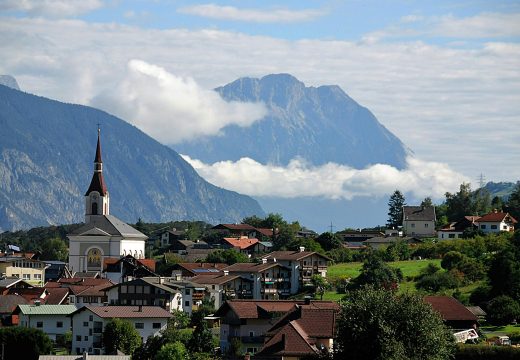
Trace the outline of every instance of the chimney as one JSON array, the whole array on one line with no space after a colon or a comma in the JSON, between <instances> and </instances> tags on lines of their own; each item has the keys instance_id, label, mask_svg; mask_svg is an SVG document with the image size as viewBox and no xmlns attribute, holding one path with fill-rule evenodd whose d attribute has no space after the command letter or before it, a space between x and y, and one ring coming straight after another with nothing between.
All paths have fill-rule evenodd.
<instances>
[{"instance_id":1,"label":"chimney","mask_svg":"<svg viewBox=\"0 0 520 360\"><path fill-rule=\"evenodd\" d=\"M267 258L262 258L262 264L266 264L267 262Z\"/></svg>"},{"instance_id":2,"label":"chimney","mask_svg":"<svg viewBox=\"0 0 520 360\"><path fill-rule=\"evenodd\" d=\"M88 358L88 353L89 352L85 351L84 350L82 358L83 360L87 360Z\"/></svg>"},{"instance_id":3,"label":"chimney","mask_svg":"<svg viewBox=\"0 0 520 360\"><path fill-rule=\"evenodd\" d=\"M142 305L139 305L138 308L138 312L142 312Z\"/></svg>"},{"instance_id":4,"label":"chimney","mask_svg":"<svg viewBox=\"0 0 520 360\"><path fill-rule=\"evenodd\" d=\"M496 208L492 211L495 213L499 212L498 211Z\"/></svg>"},{"instance_id":5,"label":"chimney","mask_svg":"<svg viewBox=\"0 0 520 360\"><path fill-rule=\"evenodd\" d=\"M223 270L223 272L224 276L230 275L229 274L229 270Z\"/></svg>"},{"instance_id":6,"label":"chimney","mask_svg":"<svg viewBox=\"0 0 520 360\"><path fill-rule=\"evenodd\" d=\"M305 247L304 246L300 246L299 248L299 252L304 252L305 251Z\"/></svg>"},{"instance_id":7,"label":"chimney","mask_svg":"<svg viewBox=\"0 0 520 360\"><path fill-rule=\"evenodd\" d=\"M309 296L305 296L304 301L305 305L310 305L311 301L311 297Z\"/></svg>"},{"instance_id":8,"label":"chimney","mask_svg":"<svg viewBox=\"0 0 520 360\"><path fill-rule=\"evenodd\" d=\"M34 303L35 306L40 306L41 305L41 301L39 300L35 300Z\"/></svg>"}]
</instances>

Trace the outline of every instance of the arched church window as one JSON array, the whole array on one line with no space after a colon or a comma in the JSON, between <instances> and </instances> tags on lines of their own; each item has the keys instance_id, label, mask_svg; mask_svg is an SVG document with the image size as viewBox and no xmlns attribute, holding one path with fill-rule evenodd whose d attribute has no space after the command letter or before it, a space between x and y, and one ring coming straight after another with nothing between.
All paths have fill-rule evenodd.
<instances>
[{"instance_id":1,"label":"arched church window","mask_svg":"<svg viewBox=\"0 0 520 360\"><path fill-rule=\"evenodd\" d=\"M92 205L92 215L97 215L98 213L98 204L95 202L93 202Z\"/></svg>"}]
</instances>

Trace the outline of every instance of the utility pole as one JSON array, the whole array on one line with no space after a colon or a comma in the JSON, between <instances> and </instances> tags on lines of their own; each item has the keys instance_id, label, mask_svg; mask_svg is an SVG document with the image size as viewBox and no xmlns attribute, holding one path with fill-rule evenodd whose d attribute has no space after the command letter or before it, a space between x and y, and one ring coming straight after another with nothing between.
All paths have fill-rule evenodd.
<instances>
[{"instance_id":1,"label":"utility pole","mask_svg":"<svg viewBox=\"0 0 520 360\"><path fill-rule=\"evenodd\" d=\"M335 228L335 225L334 227L332 222L331 220L330 227L330 233L333 233L333 228Z\"/></svg>"},{"instance_id":2,"label":"utility pole","mask_svg":"<svg viewBox=\"0 0 520 360\"><path fill-rule=\"evenodd\" d=\"M477 180L479 184L479 188L483 188L486 185L485 176L481 173L479 177L478 176Z\"/></svg>"}]
</instances>

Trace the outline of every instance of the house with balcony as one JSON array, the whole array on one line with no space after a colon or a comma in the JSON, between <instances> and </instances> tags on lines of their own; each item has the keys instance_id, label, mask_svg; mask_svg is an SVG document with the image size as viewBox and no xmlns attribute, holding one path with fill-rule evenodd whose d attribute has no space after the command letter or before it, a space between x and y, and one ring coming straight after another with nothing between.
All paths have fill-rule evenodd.
<instances>
[{"instance_id":1,"label":"house with balcony","mask_svg":"<svg viewBox=\"0 0 520 360\"><path fill-rule=\"evenodd\" d=\"M514 232L517 220L508 213L504 212L500 212L495 209L493 212L484 215L477 220L478 225L480 230L485 233L511 232Z\"/></svg>"},{"instance_id":2,"label":"house with balcony","mask_svg":"<svg viewBox=\"0 0 520 360\"><path fill-rule=\"evenodd\" d=\"M123 319L131 323L138 332L144 342L150 336L154 336L159 335L162 330L166 329L168 320L173 316L169 312L158 306L86 306L76 310L70 315L72 319L72 352L76 354L82 354L86 352L90 354L104 354L104 349L102 339L102 334L107 323L112 319L116 318Z\"/></svg>"},{"instance_id":3,"label":"house with balcony","mask_svg":"<svg viewBox=\"0 0 520 360\"><path fill-rule=\"evenodd\" d=\"M212 300L216 309L220 308L225 301L235 299L253 299L253 280L237 275L229 275L226 270L223 274L213 275L202 275L191 278L190 281L194 283L199 284L207 289L211 300Z\"/></svg>"},{"instance_id":4,"label":"house with balcony","mask_svg":"<svg viewBox=\"0 0 520 360\"><path fill-rule=\"evenodd\" d=\"M224 249L234 249L239 252L247 255L252 256L255 252L255 250L259 241L257 238L251 238L244 236L239 237L223 237L221 247Z\"/></svg>"},{"instance_id":5,"label":"house with balcony","mask_svg":"<svg viewBox=\"0 0 520 360\"><path fill-rule=\"evenodd\" d=\"M267 259L263 259L262 263L236 263L224 269L231 275L237 275L252 281L253 293L253 299L258 299L273 300L287 298L291 293L291 286L290 282L291 274L290 269L277 262L268 262Z\"/></svg>"},{"instance_id":6,"label":"house with balcony","mask_svg":"<svg viewBox=\"0 0 520 360\"><path fill-rule=\"evenodd\" d=\"M275 251L263 256L262 260L268 263L278 263L290 270L289 275L290 273L290 294L295 294L302 291L304 287L312 285L311 279L315 274L326 278L328 261L332 261L328 257L313 251L305 251L305 247L301 247L296 251Z\"/></svg>"},{"instance_id":7,"label":"house with balcony","mask_svg":"<svg viewBox=\"0 0 520 360\"><path fill-rule=\"evenodd\" d=\"M172 228L171 230L166 231L161 234L160 235L160 242L162 247L166 247L174 245L176 241L185 239L185 231L181 230L177 230L176 228Z\"/></svg>"},{"instance_id":8,"label":"house with balcony","mask_svg":"<svg viewBox=\"0 0 520 360\"><path fill-rule=\"evenodd\" d=\"M49 336L54 341L65 337L65 333L71 330L71 320L70 315L77 310L77 307L73 305L40 305L38 302L32 305L18 305L12 314L18 316L18 326L31 328L35 328L41 330Z\"/></svg>"},{"instance_id":9,"label":"house with balcony","mask_svg":"<svg viewBox=\"0 0 520 360\"><path fill-rule=\"evenodd\" d=\"M172 269L172 277L176 277L178 280L183 279L189 279L196 276L205 275L223 275L223 269L229 265L224 263L215 263L193 262L176 263Z\"/></svg>"},{"instance_id":10,"label":"house with balcony","mask_svg":"<svg viewBox=\"0 0 520 360\"><path fill-rule=\"evenodd\" d=\"M266 334L271 328L297 304L304 305L306 301L294 300L228 300L217 311L215 315L221 318L220 337L220 346L222 351L225 352L229 349L232 341L237 340L240 342L240 349L241 353L247 352L253 355L263 347ZM337 306L337 303L329 301L313 301L310 303L316 303L327 304L330 306Z\"/></svg>"},{"instance_id":11,"label":"house with balcony","mask_svg":"<svg viewBox=\"0 0 520 360\"><path fill-rule=\"evenodd\" d=\"M477 222L480 217L478 216L465 216L461 220L451 223L437 231L437 239L442 240L457 239L462 237L462 235L467 229L476 230L478 229L478 224Z\"/></svg>"},{"instance_id":12,"label":"house with balcony","mask_svg":"<svg viewBox=\"0 0 520 360\"><path fill-rule=\"evenodd\" d=\"M339 312L340 308L339 304L334 302L309 302L302 304L295 304L292 309L267 331L263 347L255 355L255 359L283 360L288 358L298 360L305 358L317 357L324 352L331 353L333 349L336 325L336 318Z\"/></svg>"},{"instance_id":13,"label":"house with balcony","mask_svg":"<svg viewBox=\"0 0 520 360\"><path fill-rule=\"evenodd\" d=\"M403 210L402 229L405 236L426 237L432 237L436 235L435 227L436 223L436 214L434 206L403 206Z\"/></svg>"}]
</instances>

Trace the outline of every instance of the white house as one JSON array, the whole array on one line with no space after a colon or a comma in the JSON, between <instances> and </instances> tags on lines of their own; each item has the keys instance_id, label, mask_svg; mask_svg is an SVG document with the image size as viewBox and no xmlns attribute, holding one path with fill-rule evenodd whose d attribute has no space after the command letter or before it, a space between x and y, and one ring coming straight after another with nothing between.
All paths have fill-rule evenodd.
<instances>
[{"instance_id":1,"label":"white house","mask_svg":"<svg viewBox=\"0 0 520 360\"><path fill-rule=\"evenodd\" d=\"M18 315L19 317L19 326L40 329L50 337L54 341L64 336L66 332L71 330L71 318L68 316L78 309L75 305L39 305L38 302L33 305L18 305L13 314Z\"/></svg>"},{"instance_id":2,"label":"white house","mask_svg":"<svg viewBox=\"0 0 520 360\"><path fill-rule=\"evenodd\" d=\"M435 206L403 206L403 211L402 228L405 236L420 236L427 237L436 235L435 227L436 221Z\"/></svg>"},{"instance_id":3,"label":"white house","mask_svg":"<svg viewBox=\"0 0 520 360\"><path fill-rule=\"evenodd\" d=\"M495 209L494 211L481 217L477 220L478 226L479 224L479 229L485 233L493 233L514 231L517 220L512 217L509 213L499 212Z\"/></svg>"},{"instance_id":4,"label":"white house","mask_svg":"<svg viewBox=\"0 0 520 360\"><path fill-rule=\"evenodd\" d=\"M100 307L90 306L85 306L75 311L72 315L72 352L78 354L85 352L92 354L100 354L104 353L104 349L102 341L102 334L107 323L112 319L117 318L129 321L139 333L144 342L150 336L159 335L160 331L166 329L167 325L168 319L172 317L170 313L162 308L157 306L104 306Z\"/></svg>"}]
</instances>

